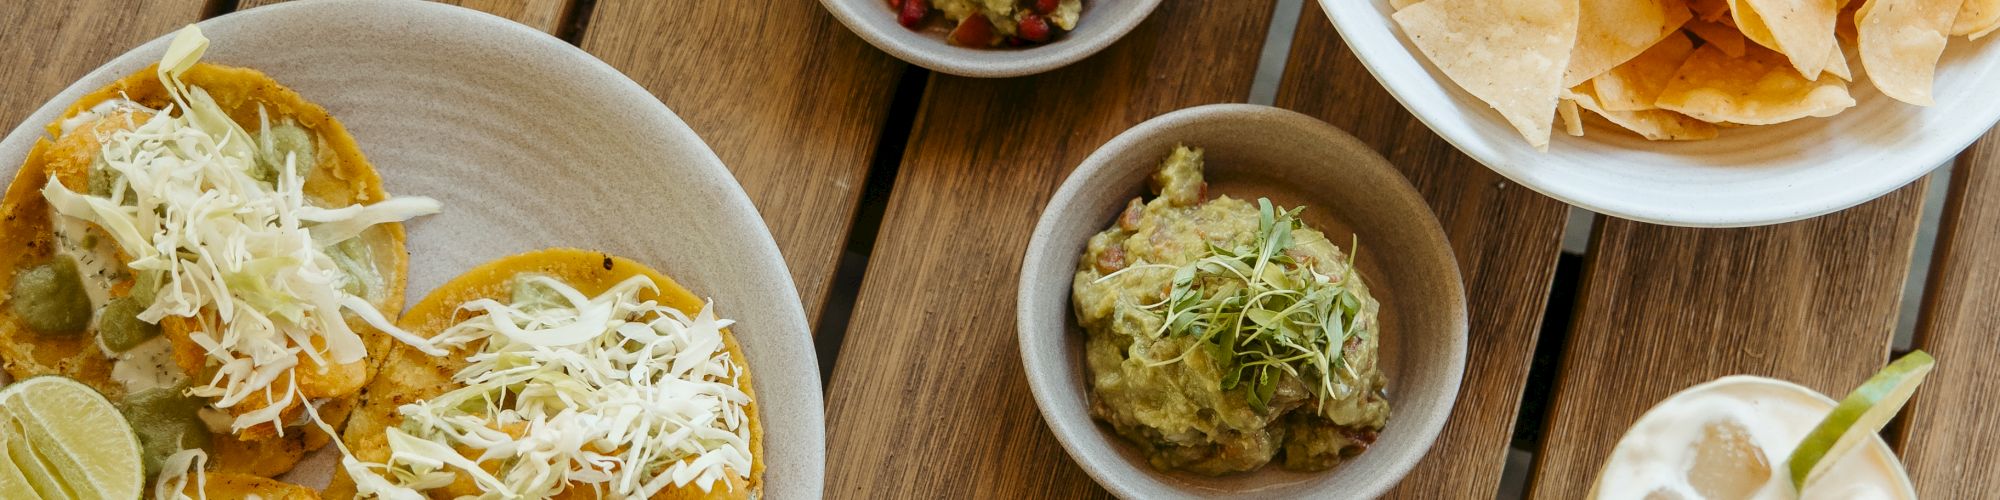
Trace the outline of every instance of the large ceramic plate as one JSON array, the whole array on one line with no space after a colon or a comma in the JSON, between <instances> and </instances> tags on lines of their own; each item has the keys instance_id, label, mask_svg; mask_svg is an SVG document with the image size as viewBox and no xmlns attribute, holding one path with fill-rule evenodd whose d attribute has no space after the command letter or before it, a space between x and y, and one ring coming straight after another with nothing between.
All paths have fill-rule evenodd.
<instances>
[{"instance_id":1,"label":"large ceramic plate","mask_svg":"<svg viewBox=\"0 0 2000 500\"><path fill-rule=\"evenodd\" d=\"M1973 42L1954 36L1941 60L1934 91L1936 106L1918 107L1890 99L1873 88L1858 60L1851 60L1858 80L1850 88L1858 105L1833 118L1800 120L1780 125L1728 129L1716 140L1680 143L1651 142L1608 127L1591 127L1583 138L1556 133L1547 153L1535 151L1493 110L1452 83L1416 50L1390 16L1388 0L1319 0L1344 40L1369 70L1407 109L1447 141L1497 172L1539 192L1593 211L1630 219L1671 225L1725 227L1771 224L1817 216L1869 201L1904 185L1943 164L2000 120L2000 96L1993 83L2000 80L2000 47L1991 37Z\"/></svg>"},{"instance_id":2,"label":"large ceramic plate","mask_svg":"<svg viewBox=\"0 0 2000 500\"><path fill-rule=\"evenodd\" d=\"M205 61L260 69L327 109L347 126L394 194L431 196L444 202L444 213L409 223L410 303L473 265L504 256L555 245L610 251L659 268L699 295L712 298L719 313L740 321L734 329L750 359L766 432L767 498L816 498L821 495L825 460L822 397L808 326L784 261L761 218L729 171L694 132L653 96L609 66L562 41L513 22L471 10L429 3L351 0L289 3L225 16L200 24L213 43ZM81 95L157 61L167 43L163 36L117 58L60 93L0 142L0 179L10 179L44 126ZM311 486L324 486L332 457L330 447L295 470L289 479Z\"/></svg>"}]
</instances>

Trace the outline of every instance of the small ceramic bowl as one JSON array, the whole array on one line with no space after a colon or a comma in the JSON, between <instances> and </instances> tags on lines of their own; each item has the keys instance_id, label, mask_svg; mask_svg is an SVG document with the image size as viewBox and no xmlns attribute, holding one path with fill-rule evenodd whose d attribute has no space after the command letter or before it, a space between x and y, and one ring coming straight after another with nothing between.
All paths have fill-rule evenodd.
<instances>
[{"instance_id":1,"label":"small ceramic bowl","mask_svg":"<svg viewBox=\"0 0 2000 500\"><path fill-rule=\"evenodd\" d=\"M2000 120L2000 94L1992 83L2000 80L2000 43L1953 36L1940 60L1933 90L1936 104L1925 108L1896 101L1875 90L1858 58L1850 59L1857 80L1849 86L1857 105L1833 117L1804 119L1775 125L1726 129L1716 140L1656 143L1594 120L1582 138L1554 132L1547 152L1536 151L1496 112L1452 82L1416 48L1390 15L1394 12L1387 0L1318 0L1347 45L1385 88L1436 134L1495 171L1540 193L1592 211L1649 223L1702 227L1756 226L1804 219L1844 209L1886 194L1943 165Z\"/></svg>"},{"instance_id":2,"label":"small ceramic bowl","mask_svg":"<svg viewBox=\"0 0 2000 500\"><path fill-rule=\"evenodd\" d=\"M1465 363L1467 316L1460 274L1444 233L1422 197L1387 161L1349 134L1303 114L1261 106L1232 104L1197 107L1163 115L1128 130L1097 150L1061 185L1039 221L1023 262L1017 301L1019 343L1029 383L1045 420L1068 452L1093 478L1120 497L1156 499L1254 495L1258 497L1375 497L1399 481L1425 454L1444 425L1457 395ZM1075 322L1071 299L1071 283L1088 238L1109 226L1128 200L1145 194L1146 179L1178 143L1204 149L1209 192L1247 200L1266 196L1279 206L1307 206L1302 218L1347 250L1351 235L1359 238L1359 273L1381 304L1380 363L1387 378L1392 417L1371 449L1332 470L1314 473L1288 472L1274 465L1258 471L1218 477L1153 469L1135 446L1089 416L1089 377L1083 363L1084 332Z\"/></svg>"},{"instance_id":3,"label":"small ceramic bowl","mask_svg":"<svg viewBox=\"0 0 2000 500\"><path fill-rule=\"evenodd\" d=\"M898 24L896 13L885 0L820 0L827 10L858 35L878 48L907 62L939 72L968 77L999 78L1037 74L1064 66L1092 55L1108 46L1133 29L1160 4L1162 0L1084 0L1083 11L1074 30L1047 44L1020 48L968 48L949 44L941 32L911 30Z\"/></svg>"}]
</instances>

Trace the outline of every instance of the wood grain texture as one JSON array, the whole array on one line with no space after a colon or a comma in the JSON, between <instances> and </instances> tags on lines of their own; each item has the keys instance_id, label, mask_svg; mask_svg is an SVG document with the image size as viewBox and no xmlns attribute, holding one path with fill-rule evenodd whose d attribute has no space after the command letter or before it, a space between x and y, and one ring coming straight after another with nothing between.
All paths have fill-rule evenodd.
<instances>
[{"instance_id":1,"label":"wood grain texture","mask_svg":"<svg viewBox=\"0 0 2000 500\"><path fill-rule=\"evenodd\" d=\"M1558 259L1567 206L1513 183L1459 152L1402 108L1371 76L1341 40L1317 3L1306 1L1276 104L1316 116L1356 135L1395 164L1423 194L1448 234L1465 282L1470 320L1466 374L1450 420L1424 460L1389 496L1395 498L1494 498L1499 488L1506 455Z\"/></svg>"},{"instance_id":2,"label":"wood grain texture","mask_svg":"<svg viewBox=\"0 0 2000 500\"><path fill-rule=\"evenodd\" d=\"M1992 445L2000 440L2000 363L2000 289L2000 129L1994 130L1956 160L1914 346L1936 357L1937 366L1905 411L1900 435L1901 454L1922 498L1985 498L2000 490L2000 450Z\"/></svg>"},{"instance_id":3,"label":"wood grain texture","mask_svg":"<svg viewBox=\"0 0 2000 500\"><path fill-rule=\"evenodd\" d=\"M582 36L582 47L648 88L701 135L736 176L769 225L793 275L810 319L816 322L858 206L868 169L904 64L866 44L826 12L816 0L713 1L600 0Z\"/></svg>"},{"instance_id":4,"label":"wood grain texture","mask_svg":"<svg viewBox=\"0 0 2000 500\"><path fill-rule=\"evenodd\" d=\"M1844 395L1881 367L1887 359L1916 234L1926 181L1920 180L1881 198L1844 211L1800 222L1748 229L1696 229L1659 226L1601 217L1588 257L1572 330L1569 335L1530 492L1535 498L1573 498L1586 492L1613 445L1642 412L1674 392L1724 375L1753 374L1793 381L1827 394Z\"/></svg>"},{"instance_id":5,"label":"wood grain texture","mask_svg":"<svg viewBox=\"0 0 2000 500\"><path fill-rule=\"evenodd\" d=\"M1038 76L999 80L934 76L906 153L829 391L829 496L836 498L1073 498L1106 496L1055 442L1031 397L1017 349L1014 302L1020 262L1041 209L1070 170L1110 137L1152 116L1189 106L1246 100L1274 1L1166 2L1140 27L1105 52L1065 68Z\"/></svg>"},{"instance_id":6,"label":"wood grain texture","mask_svg":"<svg viewBox=\"0 0 2000 500\"><path fill-rule=\"evenodd\" d=\"M0 2L0 123L11 128L59 92L96 67L146 41L166 34L183 25L200 20L208 5L202 0L125 1L121 0L74 0L57 2Z\"/></svg>"},{"instance_id":7,"label":"wood grain texture","mask_svg":"<svg viewBox=\"0 0 2000 500\"><path fill-rule=\"evenodd\" d=\"M444 3L462 6L508 18L539 30L550 33L556 33L568 20L568 16L573 0L436 0ZM287 0L241 0L237 7L238 11L282 2Z\"/></svg>"}]
</instances>

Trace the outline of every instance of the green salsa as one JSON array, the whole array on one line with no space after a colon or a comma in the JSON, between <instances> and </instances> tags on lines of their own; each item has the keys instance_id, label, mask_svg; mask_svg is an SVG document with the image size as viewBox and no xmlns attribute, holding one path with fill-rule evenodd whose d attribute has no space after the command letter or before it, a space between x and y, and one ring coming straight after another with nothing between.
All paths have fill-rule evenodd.
<instances>
[{"instance_id":1,"label":"green salsa","mask_svg":"<svg viewBox=\"0 0 2000 500\"><path fill-rule=\"evenodd\" d=\"M541 276L530 274L520 274L515 276L512 286L510 305L523 311L533 312L558 307L569 307L573 306L568 299L564 297L553 288L544 283L533 279Z\"/></svg>"},{"instance_id":2,"label":"green salsa","mask_svg":"<svg viewBox=\"0 0 2000 500\"><path fill-rule=\"evenodd\" d=\"M13 312L30 328L41 334L69 336L80 333L88 327L92 312L92 306L75 262L67 257L58 257L50 262L20 271L15 277L10 301Z\"/></svg>"},{"instance_id":3,"label":"green salsa","mask_svg":"<svg viewBox=\"0 0 2000 500\"><path fill-rule=\"evenodd\" d=\"M325 252L341 272L343 277L339 283L342 290L358 297L369 298L383 287L382 278L375 268L373 252L363 238L355 237L325 248Z\"/></svg>"},{"instance_id":4,"label":"green salsa","mask_svg":"<svg viewBox=\"0 0 2000 500\"><path fill-rule=\"evenodd\" d=\"M161 334L161 328L158 324L148 323L139 319L138 315L149 307L149 303L136 296L113 298L100 313L97 329L100 340L106 349L121 353Z\"/></svg>"},{"instance_id":5,"label":"green salsa","mask_svg":"<svg viewBox=\"0 0 2000 500\"><path fill-rule=\"evenodd\" d=\"M1378 305L1354 269L1351 259L1321 233L1297 220L1298 210L1279 210L1263 199L1255 203L1223 196L1207 201L1201 150L1179 147L1165 160L1149 186L1158 195L1150 201L1132 200L1113 226L1090 239L1073 282L1072 297L1078 321L1086 332L1086 365L1091 381L1091 413L1144 451L1155 468L1215 475L1254 470L1274 461L1290 470L1323 471L1365 450L1384 426L1391 412L1384 392L1386 380L1377 365Z\"/></svg>"},{"instance_id":6,"label":"green salsa","mask_svg":"<svg viewBox=\"0 0 2000 500\"><path fill-rule=\"evenodd\" d=\"M182 450L206 447L210 441L210 434L197 412L206 405L205 399L183 395L184 386L148 389L128 395L118 406L141 442L141 458L148 477L158 474L165 457Z\"/></svg>"},{"instance_id":7,"label":"green salsa","mask_svg":"<svg viewBox=\"0 0 2000 500\"><path fill-rule=\"evenodd\" d=\"M311 132L289 120L272 124L257 138L258 146L256 178L274 183L282 171L288 155L292 158L296 172L300 179L305 179L316 164L314 137Z\"/></svg>"}]
</instances>

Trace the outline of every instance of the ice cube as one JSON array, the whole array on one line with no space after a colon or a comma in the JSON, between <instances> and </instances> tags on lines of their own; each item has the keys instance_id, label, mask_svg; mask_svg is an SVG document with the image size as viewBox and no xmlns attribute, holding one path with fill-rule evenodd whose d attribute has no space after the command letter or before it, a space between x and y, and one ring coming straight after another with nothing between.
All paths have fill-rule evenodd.
<instances>
[{"instance_id":1,"label":"ice cube","mask_svg":"<svg viewBox=\"0 0 2000 500\"><path fill-rule=\"evenodd\" d=\"M1711 499L1734 499L1749 498L1768 482L1772 474L1771 463L1765 453L1742 424L1732 419L1719 419L1704 425L1701 438L1695 445L1696 459L1687 473L1687 481L1701 496Z\"/></svg>"}]
</instances>

